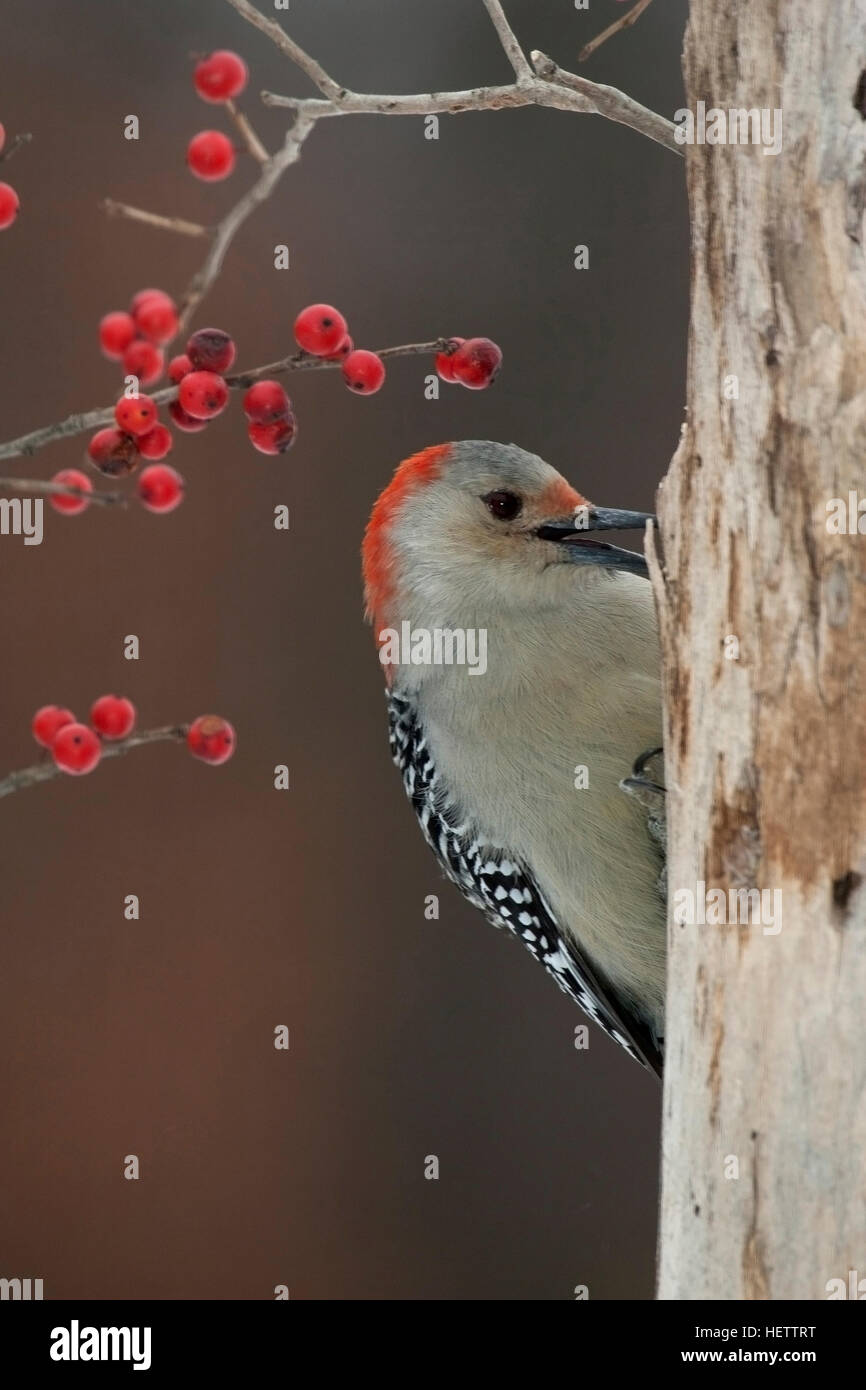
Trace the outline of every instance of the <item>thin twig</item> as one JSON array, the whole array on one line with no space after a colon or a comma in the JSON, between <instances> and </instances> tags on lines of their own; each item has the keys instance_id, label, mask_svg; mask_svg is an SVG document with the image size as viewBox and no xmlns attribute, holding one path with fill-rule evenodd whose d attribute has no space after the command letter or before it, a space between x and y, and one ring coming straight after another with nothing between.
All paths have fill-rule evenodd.
<instances>
[{"instance_id":1,"label":"thin twig","mask_svg":"<svg viewBox=\"0 0 866 1390\"><path fill-rule=\"evenodd\" d=\"M212 244L204 263L189 283L181 299L178 335L185 332L192 316L219 274L227 251L237 231L254 210L269 197L284 171L299 158L301 149L315 122L315 118L299 113L287 132L282 147L263 165L259 179L230 211L214 230Z\"/></svg>"},{"instance_id":2,"label":"thin twig","mask_svg":"<svg viewBox=\"0 0 866 1390\"><path fill-rule=\"evenodd\" d=\"M13 491L31 493L59 494L67 496L83 498L90 502L102 505L127 507L126 495L119 493L88 491L82 488L51 481L4 477L0 480L0 491Z\"/></svg>"},{"instance_id":3,"label":"thin twig","mask_svg":"<svg viewBox=\"0 0 866 1390\"><path fill-rule=\"evenodd\" d=\"M237 373L226 378L226 383L233 389L245 389L258 380L291 371L309 370L333 368L339 367L341 362L318 357L304 352L300 352L243 373ZM444 350L449 340L446 336L427 342L401 345L376 350L376 355L384 359L413 355L434 355Z\"/></svg>"},{"instance_id":4,"label":"thin twig","mask_svg":"<svg viewBox=\"0 0 866 1390\"><path fill-rule=\"evenodd\" d=\"M159 742L180 741L186 738L188 725L164 727L134 734L122 741L103 743L101 760L123 755L134 748ZM53 761L45 761L11 773L0 781L0 798L20 790L65 774Z\"/></svg>"},{"instance_id":5,"label":"thin twig","mask_svg":"<svg viewBox=\"0 0 866 1390\"><path fill-rule=\"evenodd\" d=\"M206 237L212 235L212 228L177 217L168 217L129 205L106 197L101 203L103 210L110 216L117 216L192 237Z\"/></svg>"},{"instance_id":6,"label":"thin twig","mask_svg":"<svg viewBox=\"0 0 866 1390\"><path fill-rule=\"evenodd\" d=\"M482 0L504 50L507 55L519 82L531 80L532 72L528 61L504 13L500 0Z\"/></svg>"},{"instance_id":7,"label":"thin twig","mask_svg":"<svg viewBox=\"0 0 866 1390\"><path fill-rule=\"evenodd\" d=\"M247 0L228 0L229 4L250 23L268 36L287 57L306 74L318 89L329 99L338 99L343 89L328 75L318 62L309 55L289 37L276 21L265 16Z\"/></svg>"},{"instance_id":8,"label":"thin twig","mask_svg":"<svg viewBox=\"0 0 866 1390\"><path fill-rule=\"evenodd\" d=\"M600 46L617 33L633 25L650 4L652 0L638 0L634 7L610 25L580 50L578 57L579 62L586 61Z\"/></svg>"},{"instance_id":9,"label":"thin twig","mask_svg":"<svg viewBox=\"0 0 866 1390\"><path fill-rule=\"evenodd\" d=\"M642 105L618 89L595 83L560 68L550 57L535 49L531 56L536 73L559 90L565 89L585 97L591 102L596 113L613 121L627 125L682 157L683 149L675 140L675 128L672 122Z\"/></svg>"},{"instance_id":10,"label":"thin twig","mask_svg":"<svg viewBox=\"0 0 866 1390\"><path fill-rule=\"evenodd\" d=\"M254 130L248 118L237 107L234 101L230 99L225 104L227 110L235 124L248 151L257 162L263 165L267 163L269 156L268 152Z\"/></svg>"},{"instance_id":11,"label":"thin twig","mask_svg":"<svg viewBox=\"0 0 866 1390\"><path fill-rule=\"evenodd\" d=\"M4 162L13 158L19 149L31 141L32 137L31 133L21 133L13 137L9 143L0 153L0 162Z\"/></svg>"},{"instance_id":12,"label":"thin twig","mask_svg":"<svg viewBox=\"0 0 866 1390\"><path fill-rule=\"evenodd\" d=\"M32 455L39 449L54 441L84 433L115 422L115 406L111 405L71 415L58 423L38 429L16 439L0 444L0 459ZM340 368L340 360L330 360L300 352L273 363L269 363L244 373L235 373L225 379L230 389L241 389L260 379L282 372L304 370L324 370ZM448 340L446 336L434 340L379 349L378 355L387 359L395 357L440 352ZM178 398L178 386L171 386L148 394L157 406Z\"/></svg>"},{"instance_id":13,"label":"thin twig","mask_svg":"<svg viewBox=\"0 0 866 1390\"><path fill-rule=\"evenodd\" d=\"M453 91L422 94L364 94L346 90L337 102L306 98L289 97L267 91L260 93L264 105L293 109L314 119L356 114L408 116L517 108L538 104L554 105L549 99L554 89L539 82L516 83ZM585 104L578 108L569 93L563 93L564 105L571 109L589 110Z\"/></svg>"}]
</instances>

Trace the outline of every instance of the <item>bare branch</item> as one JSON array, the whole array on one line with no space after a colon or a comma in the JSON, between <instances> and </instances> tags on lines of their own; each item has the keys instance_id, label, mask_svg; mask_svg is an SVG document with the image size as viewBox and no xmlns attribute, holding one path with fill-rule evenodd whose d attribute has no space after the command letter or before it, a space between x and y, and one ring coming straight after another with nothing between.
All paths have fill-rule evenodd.
<instances>
[{"instance_id":1,"label":"bare branch","mask_svg":"<svg viewBox=\"0 0 866 1390\"><path fill-rule=\"evenodd\" d=\"M340 362L300 352L243 373L237 373L225 379L231 389L245 389L258 380L291 371L337 368ZM443 351L449 340L446 336L431 341L402 345L374 350L380 358L386 359L412 355L435 354Z\"/></svg>"},{"instance_id":2,"label":"bare branch","mask_svg":"<svg viewBox=\"0 0 866 1390\"><path fill-rule=\"evenodd\" d=\"M86 412L74 414L55 424L38 429L16 439L0 444L0 459L31 455L49 443L115 423L115 406L111 405ZM275 362L226 377L226 382L230 389L241 389L262 378L288 371L337 369L342 362L313 356L302 351ZM387 359L395 357L440 352L449 340L444 336L431 341L378 349L378 355ZM158 406L178 398L178 386L171 386L148 394ZM6 480L11 486L16 480ZM93 498L97 494L86 494Z\"/></svg>"},{"instance_id":3,"label":"bare branch","mask_svg":"<svg viewBox=\"0 0 866 1390\"><path fill-rule=\"evenodd\" d=\"M248 0L228 0L241 14L273 37L280 47L309 74L329 100L287 97L264 90L261 95L265 105L294 109L297 116L315 120L343 114L420 115L513 108L534 105L600 115L626 125L681 154L674 138L673 124L616 89L591 82L560 69L553 60L536 50L531 55L531 67L506 19L500 0L482 0L516 72L515 84L480 87L459 91L398 95L362 94L338 87L273 21L264 18Z\"/></svg>"},{"instance_id":4,"label":"bare branch","mask_svg":"<svg viewBox=\"0 0 866 1390\"><path fill-rule=\"evenodd\" d=\"M235 124L248 151L257 162L263 165L267 162L269 157L268 152L254 130L249 120L237 107L234 101L230 99L225 104L227 110Z\"/></svg>"},{"instance_id":5,"label":"bare branch","mask_svg":"<svg viewBox=\"0 0 866 1390\"><path fill-rule=\"evenodd\" d=\"M536 50L531 56L538 75L527 82L447 92L402 95L344 92L338 103L288 97L264 91L261 98L266 105L294 109L298 114L316 119L355 114L395 116L415 116L440 113L460 114L466 112L537 106L602 116L627 126L681 155L682 151L675 141L673 124L615 88L595 83L559 68L550 58Z\"/></svg>"},{"instance_id":6,"label":"bare branch","mask_svg":"<svg viewBox=\"0 0 866 1390\"><path fill-rule=\"evenodd\" d=\"M0 444L0 459L34 455L37 450L54 441L73 436L115 423L115 406L111 405L73 414L52 425L38 429L16 439ZM178 392L175 386L150 394L155 403L160 404L175 398Z\"/></svg>"},{"instance_id":7,"label":"bare branch","mask_svg":"<svg viewBox=\"0 0 866 1390\"><path fill-rule=\"evenodd\" d=\"M528 61L504 13L500 0L482 0L504 50L508 57L519 83L532 78L532 71Z\"/></svg>"},{"instance_id":8,"label":"bare branch","mask_svg":"<svg viewBox=\"0 0 866 1390\"><path fill-rule=\"evenodd\" d=\"M324 70L320 64L295 43L275 20L266 17L248 0L228 0L229 4L250 23L268 36L283 53L303 71L326 97L332 100L340 98L342 89Z\"/></svg>"},{"instance_id":9,"label":"bare branch","mask_svg":"<svg viewBox=\"0 0 866 1390\"><path fill-rule=\"evenodd\" d=\"M559 89L567 89L583 96L590 102L596 113L616 122L625 124L683 157L683 150L675 140L675 128L672 122L645 107L618 89L593 82L561 69L551 58L536 49L531 55L536 74Z\"/></svg>"},{"instance_id":10,"label":"bare branch","mask_svg":"<svg viewBox=\"0 0 866 1390\"><path fill-rule=\"evenodd\" d=\"M366 94L345 91L338 102L289 97L263 90L261 97L265 105L293 109L316 119L353 114L412 116L523 107L535 104L554 104L539 99L548 95L540 83L522 85L512 84L427 94L386 95Z\"/></svg>"},{"instance_id":11,"label":"bare branch","mask_svg":"<svg viewBox=\"0 0 866 1390\"><path fill-rule=\"evenodd\" d=\"M298 159L302 147L316 120L305 113L299 113L286 135L281 149L266 161L258 180L215 228L212 245L203 265L189 283L181 299L180 310L179 335L185 331L193 314L220 273L227 250L240 227L255 209L268 198L285 170Z\"/></svg>"},{"instance_id":12,"label":"bare branch","mask_svg":"<svg viewBox=\"0 0 866 1390\"><path fill-rule=\"evenodd\" d=\"M633 25L650 4L652 0L638 0L634 7L609 26L582 48L578 56L579 63L585 61L603 44L617 33Z\"/></svg>"},{"instance_id":13,"label":"bare branch","mask_svg":"<svg viewBox=\"0 0 866 1390\"><path fill-rule=\"evenodd\" d=\"M89 491L74 486L43 480L34 480L19 478L5 477L0 479L0 491L13 491L29 493L59 494L82 498L100 505L117 505L123 507L128 506L125 494Z\"/></svg>"},{"instance_id":14,"label":"bare branch","mask_svg":"<svg viewBox=\"0 0 866 1390\"><path fill-rule=\"evenodd\" d=\"M168 217L116 201L110 198L102 199L101 207L110 216L117 216L192 237L206 237L213 234L211 229L203 225L175 217Z\"/></svg>"},{"instance_id":15,"label":"bare branch","mask_svg":"<svg viewBox=\"0 0 866 1390\"><path fill-rule=\"evenodd\" d=\"M177 742L186 738L189 726L168 726L134 734L122 741L103 743L101 760L123 755L134 748L161 742L173 741ZM0 799L14 792L64 775L53 760L47 760L9 774L0 781Z\"/></svg>"}]
</instances>

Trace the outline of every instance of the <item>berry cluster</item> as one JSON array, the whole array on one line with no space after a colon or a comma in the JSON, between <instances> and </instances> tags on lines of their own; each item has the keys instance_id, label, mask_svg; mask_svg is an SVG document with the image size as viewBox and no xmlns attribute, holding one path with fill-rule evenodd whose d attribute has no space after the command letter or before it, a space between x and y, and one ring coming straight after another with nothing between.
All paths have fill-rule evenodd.
<instances>
[{"instance_id":1,"label":"berry cluster","mask_svg":"<svg viewBox=\"0 0 866 1390\"><path fill-rule=\"evenodd\" d=\"M450 384L458 383L470 389L477 390L487 388L495 379L502 363L502 351L491 339L481 337L466 339L455 337L450 339L443 350L436 355L435 362L437 373L442 380Z\"/></svg>"},{"instance_id":2,"label":"berry cluster","mask_svg":"<svg viewBox=\"0 0 866 1390\"><path fill-rule=\"evenodd\" d=\"M375 353L364 349L355 349L345 317L335 308L327 304L313 304L301 311L294 323L295 339L301 349L308 354L331 361L340 361L344 382L356 394L371 395L378 391L384 383L386 371L382 358Z\"/></svg>"},{"instance_id":3,"label":"berry cluster","mask_svg":"<svg viewBox=\"0 0 866 1390\"><path fill-rule=\"evenodd\" d=\"M124 477L136 469L143 458L151 464L141 472L138 482L138 498L147 510L161 514L175 509L183 499L184 480L172 467L161 463L174 444L170 430L159 421L156 403L137 389L133 394L124 394L115 407L116 427L102 428L89 440L87 459L100 472L111 477ZM99 340L102 353L110 360L122 362L124 374L135 379L136 387L153 385L163 375L165 356L163 348L178 332L179 322L177 307L166 291L149 287L135 294L127 311L115 310L104 315L99 324ZM55 493L48 497L53 508L61 514L76 515L87 509L93 488L90 479L78 469L62 469L51 481L78 490L74 493Z\"/></svg>"},{"instance_id":4,"label":"berry cluster","mask_svg":"<svg viewBox=\"0 0 866 1390\"><path fill-rule=\"evenodd\" d=\"M4 230L11 226L17 218L20 202L17 194L12 186L4 182L0 182L0 230ZM0 153L4 149L6 137L4 126L0 122Z\"/></svg>"},{"instance_id":5,"label":"berry cluster","mask_svg":"<svg viewBox=\"0 0 866 1390\"><path fill-rule=\"evenodd\" d=\"M236 54L227 50L219 50L201 60L196 66L193 77L194 88L202 99L210 103L228 103L244 90L248 79L248 72L245 62ZM187 165L194 176L206 182L220 181L228 177L235 167L236 151L230 139L221 131L205 130L195 135L190 142L187 151Z\"/></svg>"},{"instance_id":6,"label":"berry cluster","mask_svg":"<svg viewBox=\"0 0 866 1390\"><path fill-rule=\"evenodd\" d=\"M127 311L111 311L100 320L99 339L103 355L121 363L133 386L115 405L115 426L100 429L88 443L88 461L102 474L115 478L133 473L143 459L149 463L138 479L138 497L144 507L154 513L172 512L184 498L183 477L162 461L173 447L172 432L158 417L157 402L139 389L157 382L166 369L164 347L174 339L180 326L177 306L165 291L151 288L137 292ZM184 352L171 358L166 371L177 391L177 398L167 403L170 419L181 432L198 433L226 409L232 384L224 379L237 357L234 340L221 328L202 328L190 335ZM294 336L300 350L299 365L308 357L339 365L346 386L357 395L373 395L381 389L387 373L382 355L355 347L344 315L332 305L317 302L304 308L294 320ZM298 423L290 398L278 380L254 380L242 398L249 440L258 452L268 455L284 454L297 439ZM490 338L446 339L434 360L440 379L478 390L494 382L502 361L502 351ZM51 494L50 501L56 511L72 516L88 508L91 481L78 469L64 469L51 480L76 492Z\"/></svg>"},{"instance_id":7,"label":"berry cluster","mask_svg":"<svg viewBox=\"0 0 866 1390\"><path fill-rule=\"evenodd\" d=\"M128 698L107 694L98 698L91 707L89 724L79 722L70 710L54 705L45 706L36 711L31 725L34 738L39 745L50 751L57 768L72 775L82 775L93 771L102 757L104 741L118 742L128 738L133 732L136 721L136 708ZM230 723L218 716L204 715L197 718L189 727L186 734L187 745L194 756L213 765L224 763L233 755L236 743L235 731Z\"/></svg>"}]
</instances>

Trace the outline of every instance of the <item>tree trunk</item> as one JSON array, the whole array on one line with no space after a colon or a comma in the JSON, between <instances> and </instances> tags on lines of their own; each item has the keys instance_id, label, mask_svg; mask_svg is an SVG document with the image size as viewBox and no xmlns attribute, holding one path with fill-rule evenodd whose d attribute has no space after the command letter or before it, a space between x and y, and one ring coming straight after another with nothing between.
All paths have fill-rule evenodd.
<instances>
[{"instance_id":1,"label":"tree trunk","mask_svg":"<svg viewBox=\"0 0 866 1390\"><path fill-rule=\"evenodd\" d=\"M690 145L685 149L692 230L692 282L687 425L660 494L661 538L651 562L664 648L670 855L669 964L659 1296L665 1299L823 1299L831 1279L866 1278L866 645L866 540L828 530L829 500L866 497L866 279L862 241L866 148L866 6L863 0L774 0L737 4L692 0L684 58L687 106L783 109L782 153L765 155L760 145ZM679 925L673 909L705 888L781 890L781 924Z\"/></svg>"}]
</instances>

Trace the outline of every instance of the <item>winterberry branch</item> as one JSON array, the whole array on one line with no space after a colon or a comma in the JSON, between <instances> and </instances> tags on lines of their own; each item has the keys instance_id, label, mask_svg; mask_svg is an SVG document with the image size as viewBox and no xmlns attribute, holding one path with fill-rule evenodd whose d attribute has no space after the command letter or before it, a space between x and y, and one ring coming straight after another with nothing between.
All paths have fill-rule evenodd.
<instances>
[{"instance_id":1,"label":"winterberry branch","mask_svg":"<svg viewBox=\"0 0 866 1390\"><path fill-rule=\"evenodd\" d=\"M226 383L231 389L245 389L258 380L292 371L337 368L341 362L303 352L299 352L244 373L238 373L225 377ZM450 340L446 336L427 342L401 345L375 350L375 355L383 359L414 355L433 355L444 350Z\"/></svg>"},{"instance_id":2,"label":"winterberry branch","mask_svg":"<svg viewBox=\"0 0 866 1390\"><path fill-rule=\"evenodd\" d=\"M652 0L637 0L636 4L629 11L614 22L583 47L578 56L578 61L582 62L587 60L598 48L617 33L630 27L637 21L650 4Z\"/></svg>"},{"instance_id":3,"label":"winterberry branch","mask_svg":"<svg viewBox=\"0 0 866 1390\"><path fill-rule=\"evenodd\" d=\"M482 0L505 52L515 72L518 82L531 81L532 73L526 57L504 13L500 0Z\"/></svg>"},{"instance_id":4,"label":"winterberry branch","mask_svg":"<svg viewBox=\"0 0 866 1390\"><path fill-rule=\"evenodd\" d=\"M397 95L364 94L346 91L338 102L289 97L264 90L261 95L265 105L294 109L300 115L316 119L353 114L408 116L494 110L532 106L551 108L585 114L596 114L629 127L682 156L682 148L676 144L674 124L615 88L595 83L559 68L552 60L535 51L531 57L543 60L543 69L532 80L513 84L425 94Z\"/></svg>"},{"instance_id":5,"label":"winterberry branch","mask_svg":"<svg viewBox=\"0 0 866 1390\"><path fill-rule=\"evenodd\" d=\"M554 60L539 50L533 50L531 57L535 73L545 82L552 84L555 90L568 90L589 101L596 113L612 121L624 124L636 130L682 157L683 149L675 140L675 128L672 122L645 107L618 89L594 82L560 68Z\"/></svg>"},{"instance_id":6,"label":"winterberry branch","mask_svg":"<svg viewBox=\"0 0 866 1390\"><path fill-rule=\"evenodd\" d=\"M257 162L263 165L267 163L269 156L268 152L254 130L248 118L238 109L233 100L229 99L225 104L226 109L234 122L248 151Z\"/></svg>"},{"instance_id":7,"label":"winterberry branch","mask_svg":"<svg viewBox=\"0 0 866 1390\"><path fill-rule=\"evenodd\" d=\"M302 49L282 28L276 21L265 16L247 0L228 0L229 4L250 23L268 36L280 50L286 56L307 75L316 87L330 100L338 100L344 91L325 71L320 64Z\"/></svg>"},{"instance_id":8,"label":"winterberry branch","mask_svg":"<svg viewBox=\"0 0 866 1390\"><path fill-rule=\"evenodd\" d=\"M104 743L101 752L101 760L122 755L134 748L166 741L180 742L187 738L189 725L175 725L136 733L121 741ZM63 774L63 769L52 760L47 760L10 773L0 781L0 798L19 790L53 779Z\"/></svg>"},{"instance_id":9,"label":"winterberry branch","mask_svg":"<svg viewBox=\"0 0 866 1390\"><path fill-rule=\"evenodd\" d=\"M258 180L214 229L212 245L202 266L192 279L181 297L178 334L185 332L191 318L220 273L227 252L235 235L246 220L259 205L268 199L285 170L298 160L302 146L316 121L303 114L298 114L285 136L282 147L264 163Z\"/></svg>"},{"instance_id":10,"label":"winterberry branch","mask_svg":"<svg viewBox=\"0 0 866 1390\"><path fill-rule=\"evenodd\" d=\"M207 237L213 235L213 229L178 217L168 217L129 205L106 197L101 204L102 209L110 216L117 216L192 237Z\"/></svg>"},{"instance_id":11,"label":"winterberry branch","mask_svg":"<svg viewBox=\"0 0 866 1390\"><path fill-rule=\"evenodd\" d=\"M422 94L361 94L337 85L316 63L287 36L279 24L265 17L247 0L227 0L230 5L268 36L313 80L327 99L298 98L262 91L264 105L289 108L310 119L353 114L412 116L539 106L602 116L626 125L680 155L682 151L675 141L673 123L614 88L594 83L564 71L548 58L533 52L528 61L507 22L499 0L483 0L518 76L513 84ZM535 59L541 57L545 68L540 72Z\"/></svg>"},{"instance_id":12,"label":"winterberry branch","mask_svg":"<svg viewBox=\"0 0 866 1390\"><path fill-rule=\"evenodd\" d=\"M126 496L121 493L87 491L82 488L46 480L37 480L9 477L0 477L0 491L13 491L17 492L51 494L78 498L101 505L126 507L128 503Z\"/></svg>"},{"instance_id":13,"label":"winterberry branch","mask_svg":"<svg viewBox=\"0 0 866 1390\"><path fill-rule=\"evenodd\" d=\"M16 439L0 444L0 459L33 455L39 449L52 442L84 433L115 423L115 404L73 414L55 424L35 430ZM226 385L233 389L245 388L258 380L280 372L319 369L323 370L340 368L341 362L300 352L273 363L254 368L247 372L226 377ZM446 336L426 342L401 345L377 350L377 356L388 358L439 352L449 340ZM158 406L178 399L178 386L171 386L152 393L149 398ZM20 480L24 491L23 480L7 479L4 485L17 487Z\"/></svg>"}]
</instances>

